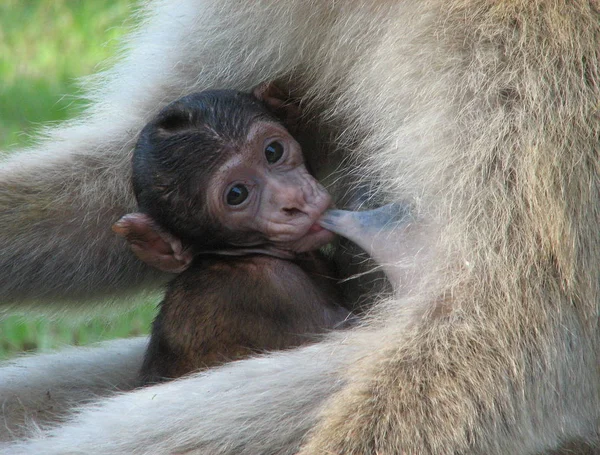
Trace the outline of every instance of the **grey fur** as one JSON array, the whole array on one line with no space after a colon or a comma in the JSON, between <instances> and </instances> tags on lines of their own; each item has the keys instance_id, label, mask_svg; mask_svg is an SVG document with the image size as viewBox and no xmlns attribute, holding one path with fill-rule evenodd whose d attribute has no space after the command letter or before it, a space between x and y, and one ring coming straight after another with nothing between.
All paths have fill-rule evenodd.
<instances>
[{"instance_id":1,"label":"grey fur","mask_svg":"<svg viewBox=\"0 0 600 455\"><path fill-rule=\"evenodd\" d=\"M94 82L90 95L93 105L85 116L52 131L37 147L7 159L0 170L0 297L5 309L24 309L24 301L41 306L60 297L74 303L156 284L161 278L136 263L110 232L110 223L134 207L127 180L130 147L141 126L161 107L182 94L211 87L247 89L263 81L278 79L303 99L305 118L332 133L346 163L360 170L358 178L377 183L378 200L409 203L414 217L410 230L397 230L402 277L397 279L395 299L378 301L365 326L306 348L235 363L202 375L101 400L66 422L4 447L4 453L100 453L313 454L526 454L544 452L569 441L597 443L600 414L599 332L600 260L599 95L600 16L596 1L478 0L371 1L277 0L164 0L148 4L144 26L129 40L123 60ZM56 380L45 356L29 360L10 399L40 395ZM89 369L72 378L76 384L89 384L90 395L109 393L113 386L99 387L97 364L92 355ZM6 416L9 428L34 412L12 408ZM70 352L64 357L85 364L86 356ZM123 350L139 353L141 347L123 345ZM331 153L333 168L341 154ZM78 385L75 401L83 399ZM47 412L37 421L48 423Z\"/></svg>"}]
</instances>

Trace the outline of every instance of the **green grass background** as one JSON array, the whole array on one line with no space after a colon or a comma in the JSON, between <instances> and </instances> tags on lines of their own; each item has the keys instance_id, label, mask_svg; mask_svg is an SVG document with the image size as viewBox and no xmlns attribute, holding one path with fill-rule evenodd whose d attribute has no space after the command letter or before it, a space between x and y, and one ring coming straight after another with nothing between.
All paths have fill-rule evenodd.
<instances>
[{"instance_id":1,"label":"green grass background","mask_svg":"<svg viewBox=\"0 0 600 455\"><path fill-rule=\"evenodd\" d=\"M133 24L130 18L137 2L131 0L111 0L95 1L73 0L1 0L0 5L0 150L7 152L31 143L32 137L40 125L71 118L81 111L83 103L75 97L79 92L76 78L98 71L99 64L117 53L119 40ZM124 314L105 314L95 319L82 320L79 316L76 325L66 319L51 320L39 315L30 317L10 316L0 320L0 359L5 359L24 351L46 351L67 344L81 345L111 338L138 335L147 332L154 313L154 303L147 302Z\"/></svg>"}]
</instances>

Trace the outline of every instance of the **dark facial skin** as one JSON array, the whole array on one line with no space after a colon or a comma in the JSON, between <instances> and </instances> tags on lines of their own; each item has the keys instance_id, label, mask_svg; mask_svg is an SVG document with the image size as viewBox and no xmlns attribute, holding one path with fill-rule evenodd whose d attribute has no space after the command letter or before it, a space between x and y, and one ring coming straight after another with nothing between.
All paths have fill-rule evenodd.
<instances>
[{"instance_id":1,"label":"dark facial skin","mask_svg":"<svg viewBox=\"0 0 600 455\"><path fill-rule=\"evenodd\" d=\"M230 244L234 246L263 248L267 254L285 256L290 253L301 253L317 249L331 241L335 235L319 226L318 221L331 204L331 198L324 188L306 169L300 146L284 127L275 123L260 121L252 126L245 141L210 179L207 204L210 215L216 219L217 223L232 233Z\"/></svg>"}]
</instances>

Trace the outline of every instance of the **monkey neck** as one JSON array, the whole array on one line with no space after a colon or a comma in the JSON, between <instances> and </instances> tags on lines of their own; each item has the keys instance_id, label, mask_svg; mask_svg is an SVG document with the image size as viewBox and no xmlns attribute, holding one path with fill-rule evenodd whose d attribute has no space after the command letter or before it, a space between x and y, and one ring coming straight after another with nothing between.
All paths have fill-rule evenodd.
<instances>
[{"instance_id":1,"label":"monkey neck","mask_svg":"<svg viewBox=\"0 0 600 455\"><path fill-rule=\"evenodd\" d=\"M196 254L199 256L209 255L230 256L243 256L257 254L261 254L287 260L295 259L297 255L293 252L279 249L269 245L259 246L243 248L220 249L214 250L201 251Z\"/></svg>"}]
</instances>

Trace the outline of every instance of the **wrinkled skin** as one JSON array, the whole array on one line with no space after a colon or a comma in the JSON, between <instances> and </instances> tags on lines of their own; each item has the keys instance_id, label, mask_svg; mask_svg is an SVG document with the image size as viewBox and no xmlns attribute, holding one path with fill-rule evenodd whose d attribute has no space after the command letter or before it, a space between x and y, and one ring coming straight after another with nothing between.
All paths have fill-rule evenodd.
<instances>
[{"instance_id":1,"label":"wrinkled skin","mask_svg":"<svg viewBox=\"0 0 600 455\"><path fill-rule=\"evenodd\" d=\"M246 140L215 174L209 183L208 207L211 214L224 228L236 234L230 244L239 247L253 247L267 244L271 251L285 253L301 253L316 249L332 240L333 236L316 225L319 218L331 204L331 198L325 189L307 170L300 146L282 125L258 121L251 129ZM248 195L241 204L228 205L226 201L227 192L233 187L240 185L247 189ZM280 144L283 149L281 157L271 164L265 157L264 149L272 143Z\"/></svg>"}]
</instances>

